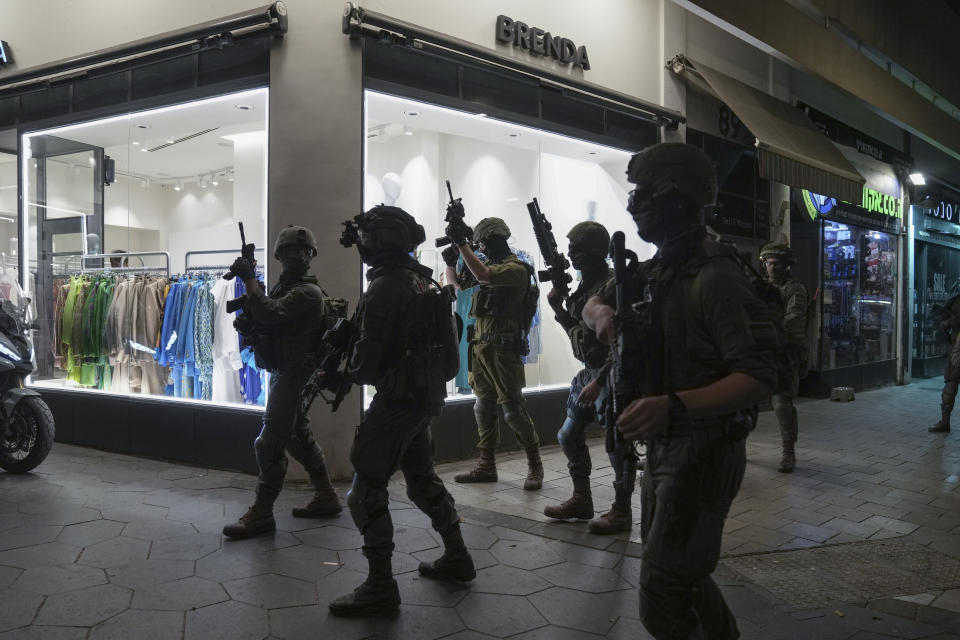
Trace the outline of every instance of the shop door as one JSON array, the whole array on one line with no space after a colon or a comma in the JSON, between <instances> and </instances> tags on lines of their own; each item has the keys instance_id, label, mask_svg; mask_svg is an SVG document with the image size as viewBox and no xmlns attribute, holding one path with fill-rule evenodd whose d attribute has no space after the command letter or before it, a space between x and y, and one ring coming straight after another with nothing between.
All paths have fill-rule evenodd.
<instances>
[{"instance_id":1,"label":"shop door","mask_svg":"<svg viewBox=\"0 0 960 640\"><path fill-rule=\"evenodd\" d=\"M38 332L35 346L38 373L45 376L52 373L53 361L50 340L54 309L53 282L55 277L62 277L79 272L85 267L102 267L100 259L82 259L81 255L102 253L103 225L103 204L106 157L103 148L54 136L30 136L30 161L27 167L27 185L26 214L31 222L35 221L36 238L24 238L24 244L29 247L28 266L38 319L45 330Z\"/></svg>"}]
</instances>

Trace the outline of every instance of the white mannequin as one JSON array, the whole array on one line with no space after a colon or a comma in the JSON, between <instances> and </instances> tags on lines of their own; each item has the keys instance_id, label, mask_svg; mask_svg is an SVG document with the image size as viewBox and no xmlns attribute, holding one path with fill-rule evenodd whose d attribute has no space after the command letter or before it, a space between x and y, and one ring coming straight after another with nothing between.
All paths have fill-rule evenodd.
<instances>
[{"instance_id":1,"label":"white mannequin","mask_svg":"<svg viewBox=\"0 0 960 640\"><path fill-rule=\"evenodd\" d=\"M387 172L382 179L382 184L384 192L384 204L390 206L394 206L398 199L402 189L402 180L399 175L393 172Z\"/></svg>"}]
</instances>

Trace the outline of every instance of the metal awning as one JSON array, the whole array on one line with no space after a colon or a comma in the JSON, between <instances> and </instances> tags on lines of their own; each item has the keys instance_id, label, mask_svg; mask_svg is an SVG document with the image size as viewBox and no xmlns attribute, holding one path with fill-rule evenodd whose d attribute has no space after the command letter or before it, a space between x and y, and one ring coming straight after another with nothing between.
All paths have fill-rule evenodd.
<instances>
[{"instance_id":1,"label":"metal awning","mask_svg":"<svg viewBox=\"0 0 960 640\"><path fill-rule=\"evenodd\" d=\"M731 109L756 138L757 155L760 175L765 178L849 202L860 202L865 180L824 134L818 130L802 111L731 77L693 60L678 56L670 63L671 70L685 77L695 86L714 95Z\"/></svg>"}]
</instances>

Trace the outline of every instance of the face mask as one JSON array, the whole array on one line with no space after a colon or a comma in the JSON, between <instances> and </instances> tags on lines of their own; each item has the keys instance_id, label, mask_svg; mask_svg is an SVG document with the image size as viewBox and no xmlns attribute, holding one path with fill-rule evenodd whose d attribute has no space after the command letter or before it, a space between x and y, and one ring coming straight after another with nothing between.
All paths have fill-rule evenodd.
<instances>
[{"instance_id":1,"label":"face mask","mask_svg":"<svg viewBox=\"0 0 960 640\"><path fill-rule=\"evenodd\" d=\"M661 218L659 208L653 197L652 189L646 188L638 188L631 191L628 196L627 210L631 215L637 227L639 236L647 242L656 243L662 234Z\"/></svg>"},{"instance_id":2,"label":"face mask","mask_svg":"<svg viewBox=\"0 0 960 640\"><path fill-rule=\"evenodd\" d=\"M309 270L309 266L313 256L311 249L304 247L288 247L281 253L280 260L283 272L294 274L304 274Z\"/></svg>"}]
</instances>

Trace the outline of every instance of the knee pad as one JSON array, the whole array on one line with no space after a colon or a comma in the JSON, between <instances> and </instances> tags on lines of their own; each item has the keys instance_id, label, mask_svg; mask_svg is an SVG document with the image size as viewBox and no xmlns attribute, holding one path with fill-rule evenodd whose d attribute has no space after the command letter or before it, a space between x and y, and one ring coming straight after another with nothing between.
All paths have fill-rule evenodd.
<instances>
[{"instance_id":1,"label":"knee pad","mask_svg":"<svg viewBox=\"0 0 960 640\"><path fill-rule=\"evenodd\" d=\"M285 453L286 439L280 438L275 435L266 427L264 427L255 441L254 445L255 453L259 468L262 472L276 464L285 464L286 460Z\"/></svg>"},{"instance_id":2,"label":"knee pad","mask_svg":"<svg viewBox=\"0 0 960 640\"><path fill-rule=\"evenodd\" d=\"M389 495L385 487L373 486L355 473L350 488L347 493L346 498L347 505L355 524L363 535L371 523L384 515L388 515Z\"/></svg>"},{"instance_id":3,"label":"knee pad","mask_svg":"<svg viewBox=\"0 0 960 640\"><path fill-rule=\"evenodd\" d=\"M587 425L569 414L557 434L558 441L564 451L576 446L578 442L584 438L584 431Z\"/></svg>"},{"instance_id":4,"label":"knee pad","mask_svg":"<svg viewBox=\"0 0 960 640\"><path fill-rule=\"evenodd\" d=\"M474 412L477 424L481 427L488 427L495 424L497 417L497 406L495 401L489 399L477 397L474 406Z\"/></svg>"}]
</instances>

